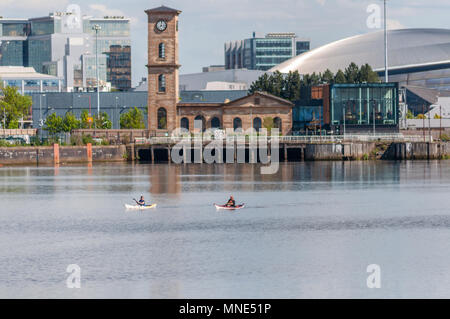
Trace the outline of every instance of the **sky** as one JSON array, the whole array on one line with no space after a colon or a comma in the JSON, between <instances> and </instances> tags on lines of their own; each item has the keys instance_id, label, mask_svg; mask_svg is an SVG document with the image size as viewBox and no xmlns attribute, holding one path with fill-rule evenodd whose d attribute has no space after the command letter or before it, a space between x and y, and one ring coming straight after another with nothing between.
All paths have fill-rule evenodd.
<instances>
[{"instance_id":1,"label":"sky","mask_svg":"<svg viewBox=\"0 0 450 319\"><path fill-rule=\"evenodd\" d=\"M164 5L181 10L179 25L180 74L201 72L203 66L218 64L224 64L224 42L252 37L253 31L262 34L270 32L294 32L300 37L310 39L313 48L350 36L376 31L374 20L376 13L371 7L378 4L382 10L382 0L201 0L167 0L163 1L119 0L1 0L0 5L0 17L16 18L44 16L53 11L62 11L70 4L78 4L84 14L102 17L106 15L121 15L131 18L132 62L133 85L136 85L141 78L146 76L146 60L147 42L146 15L144 10ZM450 28L450 0L388 0L388 28Z\"/></svg>"}]
</instances>

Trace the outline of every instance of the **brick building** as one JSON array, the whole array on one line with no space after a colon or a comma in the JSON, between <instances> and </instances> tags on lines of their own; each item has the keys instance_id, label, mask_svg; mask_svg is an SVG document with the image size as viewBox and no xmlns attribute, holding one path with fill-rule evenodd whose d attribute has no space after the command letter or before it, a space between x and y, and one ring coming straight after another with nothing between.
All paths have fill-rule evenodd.
<instances>
[{"instance_id":1,"label":"brick building","mask_svg":"<svg viewBox=\"0 0 450 319\"><path fill-rule=\"evenodd\" d=\"M212 128L226 129L230 128L246 130L251 127L258 129L264 126L264 120L269 118L273 119L273 127L278 127L284 136L292 129L292 109L294 105L289 101L264 93L257 93L230 101L224 101L220 103L196 102L179 102L179 78L178 37L178 17L181 11L163 6L157 8L146 10L148 18L148 130L157 135L162 135L172 131L177 128L183 127L193 131L195 119L201 120L203 124L203 129Z\"/></svg>"}]
</instances>

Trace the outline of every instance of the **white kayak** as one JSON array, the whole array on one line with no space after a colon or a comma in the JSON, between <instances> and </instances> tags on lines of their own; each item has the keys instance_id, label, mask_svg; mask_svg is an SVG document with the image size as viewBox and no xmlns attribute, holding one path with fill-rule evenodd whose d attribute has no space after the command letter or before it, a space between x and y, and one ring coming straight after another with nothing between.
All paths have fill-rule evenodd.
<instances>
[{"instance_id":1,"label":"white kayak","mask_svg":"<svg viewBox=\"0 0 450 319\"><path fill-rule=\"evenodd\" d=\"M154 208L158 205L157 204L145 205L144 206L138 205L131 205L125 204L125 208L128 210L142 210Z\"/></svg>"},{"instance_id":2,"label":"white kayak","mask_svg":"<svg viewBox=\"0 0 450 319\"><path fill-rule=\"evenodd\" d=\"M215 206L217 210L237 210L241 209L245 207L245 206L244 202L243 204L234 206L235 207L231 206L221 205L214 204L214 206Z\"/></svg>"}]
</instances>

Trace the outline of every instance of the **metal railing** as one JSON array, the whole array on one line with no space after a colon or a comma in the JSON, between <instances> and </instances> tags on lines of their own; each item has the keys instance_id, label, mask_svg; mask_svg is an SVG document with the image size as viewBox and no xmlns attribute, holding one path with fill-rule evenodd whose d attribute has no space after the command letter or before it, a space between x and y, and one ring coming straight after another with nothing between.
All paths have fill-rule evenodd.
<instances>
[{"instance_id":1,"label":"metal railing","mask_svg":"<svg viewBox=\"0 0 450 319\"><path fill-rule=\"evenodd\" d=\"M340 135L308 136L282 136L278 137L279 143L331 143L354 142L379 142L383 141L388 142L423 142L423 135L404 135L400 133L388 134L390 133L385 134L381 133L379 134L352 134ZM222 140L225 142L232 142L241 139L242 142L245 137L245 141L248 142L253 138L264 138L264 136L235 136L235 135L218 138L210 135L206 135L202 136L190 137L191 142L208 142L216 140ZM138 138L134 139L136 144L174 144L182 141L183 137L181 136L172 136L170 137L162 137ZM270 141L273 138L269 136L266 138Z\"/></svg>"}]
</instances>

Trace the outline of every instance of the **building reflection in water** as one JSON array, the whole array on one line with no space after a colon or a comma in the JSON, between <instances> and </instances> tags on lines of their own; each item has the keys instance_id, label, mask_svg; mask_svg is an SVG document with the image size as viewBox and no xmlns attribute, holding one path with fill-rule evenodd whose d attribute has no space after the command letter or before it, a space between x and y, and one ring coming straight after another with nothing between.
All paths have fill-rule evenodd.
<instances>
[{"instance_id":1,"label":"building reflection in water","mask_svg":"<svg viewBox=\"0 0 450 319\"><path fill-rule=\"evenodd\" d=\"M149 170L151 186L149 191L154 194L177 194L181 192L198 192L214 190L227 192L246 191L285 191L298 190L302 187L301 183L318 182L324 187L333 187L333 182L355 182L355 187L367 187L367 184L376 183L389 177L394 184L399 182L401 175L407 175L401 172L401 163L391 163L387 165L383 162L345 161L334 162L329 161L321 162L281 163L278 171L274 174L264 175L260 174L261 164L220 164L216 165L202 164L195 164L173 165L161 164L151 165Z\"/></svg>"},{"instance_id":2,"label":"building reflection in water","mask_svg":"<svg viewBox=\"0 0 450 319\"><path fill-rule=\"evenodd\" d=\"M156 164L150 166L149 174L150 176L150 194L177 194L181 192L181 183L182 167L181 165L163 164Z\"/></svg>"}]
</instances>

